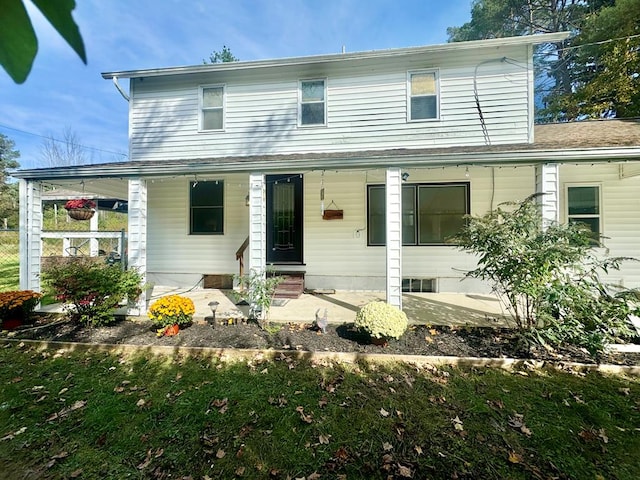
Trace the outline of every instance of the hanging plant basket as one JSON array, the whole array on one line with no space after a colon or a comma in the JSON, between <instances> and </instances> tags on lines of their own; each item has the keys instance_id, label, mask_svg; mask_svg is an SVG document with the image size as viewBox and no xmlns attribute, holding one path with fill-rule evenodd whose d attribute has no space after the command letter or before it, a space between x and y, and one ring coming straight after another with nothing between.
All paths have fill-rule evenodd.
<instances>
[{"instance_id":1,"label":"hanging plant basket","mask_svg":"<svg viewBox=\"0 0 640 480\"><path fill-rule=\"evenodd\" d=\"M77 208L73 209L67 209L68 214L72 219L77 220L88 220L92 218L95 212L93 209L87 208Z\"/></svg>"}]
</instances>

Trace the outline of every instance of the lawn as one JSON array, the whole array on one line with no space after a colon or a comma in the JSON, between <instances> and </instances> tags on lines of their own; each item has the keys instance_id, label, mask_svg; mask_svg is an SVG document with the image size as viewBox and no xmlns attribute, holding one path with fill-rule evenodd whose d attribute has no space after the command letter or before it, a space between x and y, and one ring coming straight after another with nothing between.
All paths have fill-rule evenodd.
<instances>
[{"instance_id":1,"label":"lawn","mask_svg":"<svg viewBox=\"0 0 640 480\"><path fill-rule=\"evenodd\" d=\"M19 288L19 274L18 231L0 231L0 292L5 291L14 290Z\"/></svg>"},{"instance_id":2,"label":"lawn","mask_svg":"<svg viewBox=\"0 0 640 480\"><path fill-rule=\"evenodd\" d=\"M441 368L399 364L336 363L281 355L272 360L257 357L232 362L203 357L155 356L143 349L130 356L98 351L45 350L13 344L0 349L0 470L6 478L80 478L87 479L158 478L225 479L229 478L382 479L392 478L467 479L526 479L531 478L636 479L640 468L640 380L630 378L549 370L508 372L499 369Z\"/></svg>"}]
</instances>

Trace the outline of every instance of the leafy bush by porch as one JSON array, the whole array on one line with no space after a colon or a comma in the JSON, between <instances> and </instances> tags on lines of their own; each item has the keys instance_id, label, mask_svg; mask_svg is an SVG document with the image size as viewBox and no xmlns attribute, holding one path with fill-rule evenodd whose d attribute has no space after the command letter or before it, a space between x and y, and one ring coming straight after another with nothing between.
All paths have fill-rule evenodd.
<instances>
[{"instance_id":1,"label":"leafy bush by porch","mask_svg":"<svg viewBox=\"0 0 640 480\"><path fill-rule=\"evenodd\" d=\"M142 277L136 270L122 270L121 265L110 265L88 258L73 257L73 261L54 263L42 273L46 291L55 295L57 300L62 301L74 320L99 325L107 325L114 322L113 313L120 305L123 300L133 301L140 295L142 286Z\"/></svg>"},{"instance_id":2,"label":"leafy bush by porch","mask_svg":"<svg viewBox=\"0 0 640 480\"><path fill-rule=\"evenodd\" d=\"M640 307L638 292L604 284L600 279L600 275L620 268L622 262L634 259L618 257L599 258L592 247L593 236L589 229L580 224L552 224L544 227L539 203L540 195L532 195L523 201L506 203L481 217L470 217L466 226L455 239L461 249L478 255L478 267L466 275L492 282L495 293L504 301L518 328L527 339L552 346L567 342L586 348L593 352L601 351L606 344L631 334L629 315L639 313Z\"/></svg>"}]
</instances>

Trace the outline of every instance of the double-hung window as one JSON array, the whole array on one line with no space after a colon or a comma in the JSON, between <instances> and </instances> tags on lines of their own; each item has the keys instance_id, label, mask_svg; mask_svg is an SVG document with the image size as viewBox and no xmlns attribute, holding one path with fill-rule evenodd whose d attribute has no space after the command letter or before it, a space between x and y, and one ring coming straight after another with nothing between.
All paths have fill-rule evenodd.
<instances>
[{"instance_id":1,"label":"double-hung window","mask_svg":"<svg viewBox=\"0 0 640 480\"><path fill-rule=\"evenodd\" d=\"M599 244L601 232L601 212L600 187L596 185L582 185L578 186L567 186L567 218L569 223L581 223L590 228L594 244Z\"/></svg>"},{"instance_id":2,"label":"double-hung window","mask_svg":"<svg viewBox=\"0 0 640 480\"><path fill-rule=\"evenodd\" d=\"M225 88L222 84L217 86L206 86L200 88L200 104L201 108L200 129L204 131L224 130L224 115L225 93Z\"/></svg>"},{"instance_id":3,"label":"double-hung window","mask_svg":"<svg viewBox=\"0 0 640 480\"><path fill-rule=\"evenodd\" d=\"M408 121L414 121L433 120L439 118L439 80L437 71L421 71L417 72L408 72Z\"/></svg>"},{"instance_id":4,"label":"double-hung window","mask_svg":"<svg viewBox=\"0 0 640 480\"><path fill-rule=\"evenodd\" d=\"M317 126L326 125L326 83L325 79L314 79L312 80L301 80L299 84L299 126Z\"/></svg>"},{"instance_id":5,"label":"double-hung window","mask_svg":"<svg viewBox=\"0 0 640 480\"><path fill-rule=\"evenodd\" d=\"M210 181L196 181L190 182L190 234L224 234L224 183L222 180Z\"/></svg>"},{"instance_id":6,"label":"double-hung window","mask_svg":"<svg viewBox=\"0 0 640 480\"><path fill-rule=\"evenodd\" d=\"M465 215L470 214L470 184L466 183L420 184L402 185L402 239L403 245L438 245L449 244L451 238L458 233L465 224ZM386 241L385 185L369 185L367 192L367 216L368 246L385 245Z\"/></svg>"}]
</instances>

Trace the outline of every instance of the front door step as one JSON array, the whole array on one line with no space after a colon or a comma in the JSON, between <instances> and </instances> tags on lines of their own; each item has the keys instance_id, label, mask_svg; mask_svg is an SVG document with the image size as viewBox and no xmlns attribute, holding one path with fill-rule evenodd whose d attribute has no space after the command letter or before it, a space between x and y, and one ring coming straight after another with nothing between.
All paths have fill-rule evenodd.
<instances>
[{"instance_id":1,"label":"front door step","mask_svg":"<svg viewBox=\"0 0 640 480\"><path fill-rule=\"evenodd\" d=\"M299 298L304 291L304 272L289 272L285 273L281 272L274 272L274 275L278 275L284 278L284 279L277 287L274 294L274 298L281 298L294 299Z\"/></svg>"}]
</instances>

